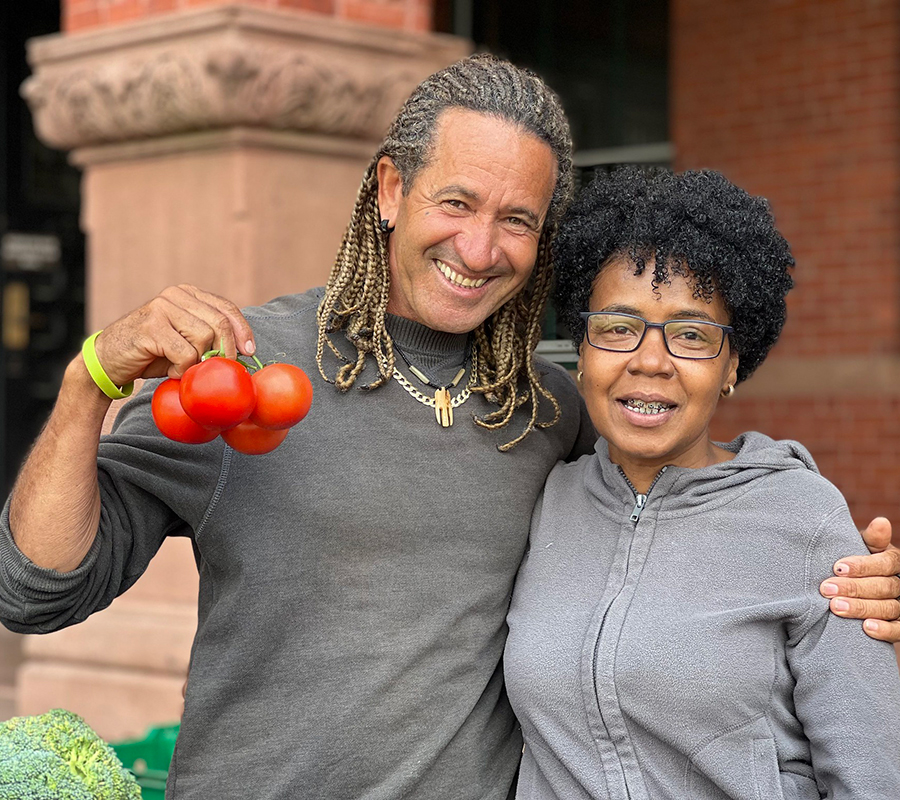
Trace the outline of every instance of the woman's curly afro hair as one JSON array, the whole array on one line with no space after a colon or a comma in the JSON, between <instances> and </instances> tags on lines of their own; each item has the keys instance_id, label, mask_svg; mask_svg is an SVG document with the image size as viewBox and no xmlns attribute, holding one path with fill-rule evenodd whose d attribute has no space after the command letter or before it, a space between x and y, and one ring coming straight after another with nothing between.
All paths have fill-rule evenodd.
<instances>
[{"instance_id":1,"label":"woman's curly afro hair","mask_svg":"<svg viewBox=\"0 0 900 800\"><path fill-rule=\"evenodd\" d=\"M730 343L739 355L738 382L746 379L760 365L779 336L786 317L785 295L794 284L788 271L795 264L787 242L776 229L767 200L751 196L715 171L691 171L675 174L665 170L625 167L595 179L576 201L563 221L555 246L554 259L557 276L556 307L579 347L586 330L578 312L587 311L595 279L605 264L623 256L635 263L635 275L642 274L648 262L652 262L654 287L670 283L672 273L691 279L696 297L707 300L717 291L723 299L734 331Z\"/></svg>"}]
</instances>

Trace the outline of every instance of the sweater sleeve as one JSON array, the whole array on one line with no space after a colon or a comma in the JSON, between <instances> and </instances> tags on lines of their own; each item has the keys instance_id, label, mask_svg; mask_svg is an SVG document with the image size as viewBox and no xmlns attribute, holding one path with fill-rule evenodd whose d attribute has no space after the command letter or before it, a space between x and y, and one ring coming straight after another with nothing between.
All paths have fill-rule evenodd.
<instances>
[{"instance_id":1,"label":"sweater sleeve","mask_svg":"<svg viewBox=\"0 0 900 800\"><path fill-rule=\"evenodd\" d=\"M840 506L826 517L807 548L804 581L810 610L792 629L787 656L796 681L794 692L795 709L811 745L813 769L821 794L835 800L900 797L900 674L893 646L870 638L862 631L860 621L840 618L830 612L827 601L817 592L820 581L831 574L833 563L841 557L866 552L843 499Z\"/></svg>"},{"instance_id":2,"label":"sweater sleeve","mask_svg":"<svg viewBox=\"0 0 900 800\"><path fill-rule=\"evenodd\" d=\"M45 633L71 625L108 606L120 594L136 582L167 536L191 536L200 525L222 478L227 450L218 439L206 445L183 445L168 440L158 432L150 414L152 392L158 382L148 382L140 393L120 410L112 434L101 439L98 454L98 481L101 497L101 516L95 541L81 565L71 572L62 573L34 565L16 546L10 529L8 500L0 516L0 619L7 628L21 633Z\"/></svg>"},{"instance_id":3,"label":"sweater sleeve","mask_svg":"<svg viewBox=\"0 0 900 800\"><path fill-rule=\"evenodd\" d=\"M583 397L579 393L577 397L577 405L579 416L579 428L577 437L571 453L565 460L568 461L576 461L583 455L594 452L595 447L598 437L596 430L590 417Z\"/></svg>"}]
</instances>

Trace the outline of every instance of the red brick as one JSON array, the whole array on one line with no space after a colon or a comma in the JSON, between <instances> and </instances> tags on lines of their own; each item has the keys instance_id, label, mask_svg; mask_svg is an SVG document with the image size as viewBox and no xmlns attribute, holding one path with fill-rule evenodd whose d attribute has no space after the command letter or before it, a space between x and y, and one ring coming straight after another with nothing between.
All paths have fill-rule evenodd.
<instances>
[{"instance_id":1,"label":"red brick","mask_svg":"<svg viewBox=\"0 0 900 800\"><path fill-rule=\"evenodd\" d=\"M277 0L277 6L284 8L308 11L329 15L335 14L335 0Z\"/></svg>"},{"instance_id":2,"label":"red brick","mask_svg":"<svg viewBox=\"0 0 900 800\"><path fill-rule=\"evenodd\" d=\"M181 5L181 0L147 0L147 7L148 13L152 15L168 13L177 10Z\"/></svg>"},{"instance_id":3,"label":"red brick","mask_svg":"<svg viewBox=\"0 0 900 800\"><path fill-rule=\"evenodd\" d=\"M406 28L406 0L349 0L338 7L338 15L346 19L400 30Z\"/></svg>"},{"instance_id":4,"label":"red brick","mask_svg":"<svg viewBox=\"0 0 900 800\"><path fill-rule=\"evenodd\" d=\"M145 17L149 14L145 0L110 0L108 7L108 19L109 23L113 24L131 21Z\"/></svg>"},{"instance_id":5,"label":"red brick","mask_svg":"<svg viewBox=\"0 0 900 800\"><path fill-rule=\"evenodd\" d=\"M251 3L246 0L181 0L181 7L192 7L218 5L230 5L234 4L241 5L250 5Z\"/></svg>"},{"instance_id":6,"label":"red brick","mask_svg":"<svg viewBox=\"0 0 900 800\"><path fill-rule=\"evenodd\" d=\"M98 0L64 0L62 7L63 13L72 12L83 12L97 9Z\"/></svg>"},{"instance_id":7,"label":"red brick","mask_svg":"<svg viewBox=\"0 0 900 800\"><path fill-rule=\"evenodd\" d=\"M74 33L101 26L103 23L99 10L95 7L86 7L80 11L65 9L62 20L62 30L68 33Z\"/></svg>"}]
</instances>

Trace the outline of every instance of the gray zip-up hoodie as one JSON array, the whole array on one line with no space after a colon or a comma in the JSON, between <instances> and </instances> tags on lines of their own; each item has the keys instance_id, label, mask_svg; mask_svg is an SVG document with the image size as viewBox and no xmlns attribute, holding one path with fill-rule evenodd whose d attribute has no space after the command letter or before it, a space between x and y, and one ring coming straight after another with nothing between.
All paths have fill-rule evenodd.
<instances>
[{"instance_id":1,"label":"gray zip-up hoodie","mask_svg":"<svg viewBox=\"0 0 900 800\"><path fill-rule=\"evenodd\" d=\"M748 432L725 447L736 452L735 459L702 469L665 468L644 498L634 492L600 440L594 454L554 469L533 515L529 554L519 574L508 619L510 631L504 658L508 693L527 742L516 795L523 800L582 800L810 800L814 799L895 800L900 796L900 680L892 646L866 638L857 622L832 616L817 587L839 557L865 551L841 494L818 471L804 447Z\"/></svg>"}]
</instances>

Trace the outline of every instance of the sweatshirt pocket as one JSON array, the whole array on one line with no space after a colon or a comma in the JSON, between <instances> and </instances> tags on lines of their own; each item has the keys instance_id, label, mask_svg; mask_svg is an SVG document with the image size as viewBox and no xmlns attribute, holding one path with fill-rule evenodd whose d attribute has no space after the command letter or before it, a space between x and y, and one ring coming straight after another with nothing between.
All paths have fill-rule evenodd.
<instances>
[{"instance_id":1,"label":"sweatshirt pocket","mask_svg":"<svg viewBox=\"0 0 900 800\"><path fill-rule=\"evenodd\" d=\"M753 739L753 760L754 782L757 800L784 800L776 749L773 738Z\"/></svg>"},{"instance_id":2,"label":"sweatshirt pocket","mask_svg":"<svg viewBox=\"0 0 900 800\"><path fill-rule=\"evenodd\" d=\"M764 717L759 717L740 727L717 736L692 755L686 770L685 781L685 797L691 800L785 800L781 780L779 764L773 735Z\"/></svg>"}]
</instances>

